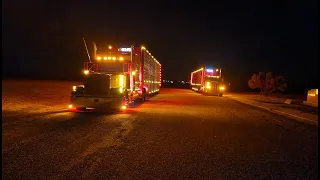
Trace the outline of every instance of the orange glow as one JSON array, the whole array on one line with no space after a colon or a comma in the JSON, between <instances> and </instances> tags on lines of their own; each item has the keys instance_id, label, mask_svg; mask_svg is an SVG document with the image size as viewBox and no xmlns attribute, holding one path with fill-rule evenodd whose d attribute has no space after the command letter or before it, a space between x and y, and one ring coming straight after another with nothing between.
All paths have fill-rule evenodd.
<instances>
[{"instance_id":1,"label":"orange glow","mask_svg":"<svg viewBox=\"0 0 320 180\"><path fill-rule=\"evenodd\" d=\"M207 89L211 89L211 83L210 82L206 82L206 87Z\"/></svg>"},{"instance_id":2,"label":"orange glow","mask_svg":"<svg viewBox=\"0 0 320 180\"><path fill-rule=\"evenodd\" d=\"M73 106L71 104L67 107L72 108Z\"/></svg>"},{"instance_id":3,"label":"orange glow","mask_svg":"<svg viewBox=\"0 0 320 180\"><path fill-rule=\"evenodd\" d=\"M127 108L124 104L121 108L124 110Z\"/></svg>"}]
</instances>

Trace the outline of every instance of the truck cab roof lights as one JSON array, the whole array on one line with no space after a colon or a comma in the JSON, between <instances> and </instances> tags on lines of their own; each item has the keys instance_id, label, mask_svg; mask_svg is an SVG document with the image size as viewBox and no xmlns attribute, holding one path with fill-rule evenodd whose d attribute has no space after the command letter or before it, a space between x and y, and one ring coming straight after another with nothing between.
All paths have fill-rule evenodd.
<instances>
[{"instance_id":1,"label":"truck cab roof lights","mask_svg":"<svg viewBox=\"0 0 320 180\"><path fill-rule=\"evenodd\" d=\"M118 60L123 61L124 59L124 57L120 56L121 57L109 56L104 56L103 58L100 56L99 56L95 59L99 61L102 59L105 60Z\"/></svg>"},{"instance_id":2,"label":"truck cab roof lights","mask_svg":"<svg viewBox=\"0 0 320 180\"><path fill-rule=\"evenodd\" d=\"M206 69L206 72L213 72L213 69Z\"/></svg>"}]
</instances>

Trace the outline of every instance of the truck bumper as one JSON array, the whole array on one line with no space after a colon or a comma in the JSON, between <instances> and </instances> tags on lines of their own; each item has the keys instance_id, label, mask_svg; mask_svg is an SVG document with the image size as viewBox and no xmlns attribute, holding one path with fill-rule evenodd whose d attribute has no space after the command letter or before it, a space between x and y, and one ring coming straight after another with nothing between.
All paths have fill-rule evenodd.
<instances>
[{"instance_id":1,"label":"truck bumper","mask_svg":"<svg viewBox=\"0 0 320 180\"><path fill-rule=\"evenodd\" d=\"M217 95L222 96L223 95L223 91L204 91L204 94L207 95Z\"/></svg>"},{"instance_id":2,"label":"truck bumper","mask_svg":"<svg viewBox=\"0 0 320 180\"><path fill-rule=\"evenodd\" d=\"M105 98L97 97L73 97L72 95L71 100L71 104L73 108L84 108L91 109L89 108L96 109L114 110L118 110L125 109L126 104L124 102L124 98L113 98L109 97Z\"/></svg>"}]
</instances>

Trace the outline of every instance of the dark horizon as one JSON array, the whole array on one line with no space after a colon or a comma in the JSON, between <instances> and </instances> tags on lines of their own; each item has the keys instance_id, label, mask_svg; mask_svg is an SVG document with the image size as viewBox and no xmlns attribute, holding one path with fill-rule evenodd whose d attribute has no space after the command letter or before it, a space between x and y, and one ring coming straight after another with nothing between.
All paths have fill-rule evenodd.
<instances>
[{"instance_id":1,"label":"dark horizon","mask_svg":"<svg viewBox=\"0 0 320 180\"><path fill-rule=\"evenodd\" d=\"M64 76L56 77L58 76L51 77L45 76L45 77L34 74L32 75L28 74L28 76L25 75L3 76L2 80L18 80L16 81L23 80L38 80L43 81L41 80L48 81L70 81L81 82L83 81L83 77L62 77ZM246 82L248 81L244 80L239 82L233 83L231 83L231 87L227 90L230 92L260 92L260 90L258 89L251 89L247 86ZM308 90L313 89L315 88L307 88L294 86L290 85L290 81L289 83L288 81L289 85L288 89L284 92L282 93L289 94L297 94L297 95L301 94L306 95ZM192 88L187 84L180 84L176 83L172 85L169 84L171 83L163 83L162 81L162 87L165 88ZM190 81L187 79L178 80L176 79L165 79L167 80L171 80L176 82L179 81ZM82 83L78 84L79 85ZM275 92L278 93L280 92Z\"/></svg>"},{"instance_id":2,"label":"dark horizon","mask_svg":"<svg viewBox=\"0 0 320 180\"><path fill-rule=\"evenodd\" d=\"M302 91L318 87L318 15L318 2L314 0L300 2L296 1L259 2L249 3L235 1L213 4L208 1L197 1L197 3L161 1L144 4L142 3L122 1L118 3L94 2L88 3L77 1L77 3L63 2L52 4L38 0L13 2L8 0L4 0L2 5L2 60L2 72L3 78L19 78L69 80L82 80L83 62L87 60L87 56L82 37L86 38L87 43L91 46L92 41L105 45L122 44L141 44L147 47L162 65L163 69L163 79L174 80L189 80L190 72L197 69L204 64L222 68L224 78L239 89L247 90L247 82L253 73L263 71L281 75L287 79L290 91Z\"/></svg>"}]
</instances>

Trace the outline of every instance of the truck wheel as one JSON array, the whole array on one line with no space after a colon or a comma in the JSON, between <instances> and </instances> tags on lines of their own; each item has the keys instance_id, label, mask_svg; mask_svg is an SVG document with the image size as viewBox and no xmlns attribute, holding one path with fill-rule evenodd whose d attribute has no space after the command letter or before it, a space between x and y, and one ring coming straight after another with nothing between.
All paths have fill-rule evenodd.
<instances>
[{"instance_id":1,"label":"truck wheel","mask_svg":"<svg viewBox=\"0 0 320 180\"><path fill-rule=\"evenodd\" d=\"M144 87L142 94L142 101L145 101L146 99L146 89Z\"/></svg>"},{"instance_id":2,"label":"truck wheel","mask_svg":"<svg viewBox=\"0 0 320 180\"><path fill-rule=\"evenodd\" d=\"M84 107L76 107L76 110L81 111L86 111L86 108Z\"/></svg>"},{"instance_id":3,"label":"truck wheel","mask_svg":"<svg viewBox=\"0 0 320 180\"><path fill-rule=\"evenodd\" d=\"M217 95L220 97L221 97L224 95L222 94Z\"/></svg>"}]
</instances>

